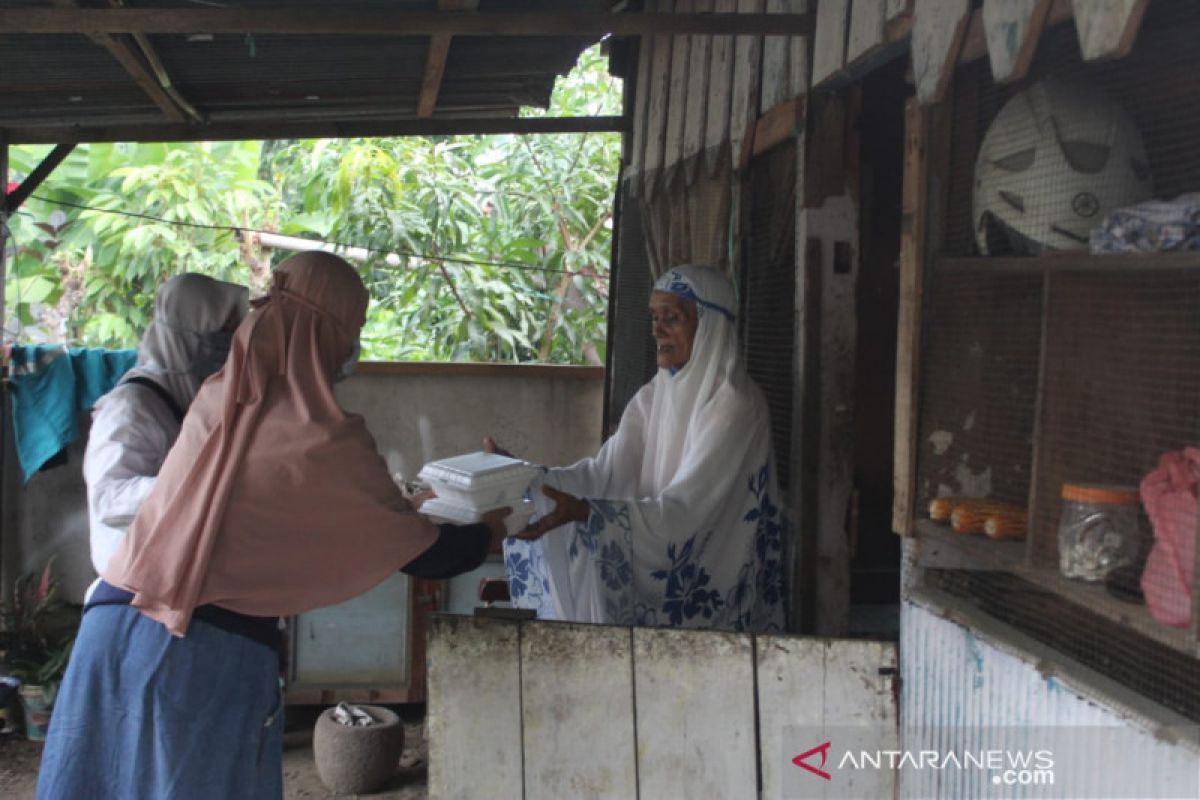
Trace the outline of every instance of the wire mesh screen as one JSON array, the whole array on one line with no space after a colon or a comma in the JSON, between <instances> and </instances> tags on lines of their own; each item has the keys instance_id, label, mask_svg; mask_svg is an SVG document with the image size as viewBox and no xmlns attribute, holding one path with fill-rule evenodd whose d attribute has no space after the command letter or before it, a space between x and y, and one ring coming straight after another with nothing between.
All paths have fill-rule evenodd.
<instances>
[{"instance_id":1,"label":"wire mesh screen","mask_svg":"<svg viewBox=\"0 0 1200 800\"><path fill-rule=\"evenodd\" d=\"M1194 719L1200 719L1200 606L1196 594L1200 420L1200 146L1200 3L1158 0L1150 6L1131 55L1101 64L1082 64L1073 23L1045 31L1028 78L1014 86L994 85L985 59L958 70L952 96L946 217L931 224L944 238L925 285L917 495L929 512L917 528L962 570L928 571L927 578L1098 670Z\"/></svg>"},{"instance_id":2,"label":"wire mesh screen","mask_svg":"<svg viewBox=\"0 0 1200 800\"><path fill-rule=\"evenodd\" d=\"M622 213L618 234L617 261L612 292L613 311L610 323L613 327L611 364L609 418L606 422L606 430L613 431L629 400L653 375L656 367L654 348L647 309L653 280L651 274L639 199L626 191L620 205Z\"/></svg>"},{"instance_id":3,"label":"wire mesh screen","mask_svg":"<svg viewBox=\"0 0 1200 800\"><path fill-rule=\"evenodd\" d=\"M779 146L751 161L745 195L745 254L742 271L742 334L748 372L765 393L770 413L773 443L780 487L784 492L789 485L794 368L795 322L795 218L796 148L793 142Z\"/></svg>"},{"instance_id":4,"label":"wire mesh screen","mask_svg":"<svg viewBox=\"0 0 1200 800\"><path fill-rule=\"evenodd\" d=\"M982 496L1024 507L1029 493L1039 353L1042 283L1038 274L941 274L932 277L926 316L926 345L922 358L927 379L922 382L918 495L924 508L933 497L945 495Z\"/></svg>"},{"instance_id":5,"label":"wire mesh screen","mask_svg":"<svg viewBox=\"0 0 1200 800\"><path fill-rule=\"evenodd\" d=\"M1171 199L1183 193L1200 191L1200 148L1195 147L1195 132L1200 124L1200 49L1194 45L1200 35L1200 4L1187 0L1158 0L1150 4L1131 55L1119 60L1086 64L1081 61L1075 25L1068 23L1046 30L1027 78L1013 86L992 83L987 59L978 60L957 72L951 101L955 124L951 142L948 212L944 252L951 255L1021 255L1063 251L1111 250L1138 247L1138 238L1106 218L1110 213L1152 198Z\"/></svg>"}]
</instances>

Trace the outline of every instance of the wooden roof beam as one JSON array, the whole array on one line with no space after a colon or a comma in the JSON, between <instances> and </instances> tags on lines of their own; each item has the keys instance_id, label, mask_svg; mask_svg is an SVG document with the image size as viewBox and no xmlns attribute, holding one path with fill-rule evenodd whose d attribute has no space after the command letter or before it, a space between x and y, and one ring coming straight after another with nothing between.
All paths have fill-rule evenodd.
<instances>
[{"instance_id":1,"label":"wooden roof beam","mask_svg":"<svg viewBox=\"0 0 1200 800\"><path fill-rule=\"evenodd\" d=\"M183 105L172 98L167 86L163 85L162 75L153 68L156 61L161 70L161 62L157 61L157 55L152 56L146 49L150 47L148 41L142 46L145 36L135 35L135 40L151 63L149 67L126 40L115 35L103 32L88 32L84 34L94 43L108 51L127 73L159 108L170 122L178 123L186 121ZM76 0L52 0L54 5L63 9L69 9L69 13L76 13L80 10Z\"/></svg>"},{"instance_id":2,"label":"wooden roof beam","mask_svg":"<svg viewBox=\"0 0 1200 800\"><path fill-rule=\"evenodd\" d=\"M431 36L437 34L472 36L538 36L587 37L606 35L624 36L651 34L752 35L811 35L813 28L813 14L717 13L670 14L666 13L529 12L521 13L485 12L410 12L348 6L333 10L310 7L249 9L240 8L68 9L29 7L0 9L0 29L7 34L185 34L194 33L227 34L261 33L282 34L388 36Z\"/></svg>"},{"instance_id":3,"label":"wooden roof beam","mask_svg":"<svg viewBox=\"0 0 1200 800\"><path fill-rule=\"evenodd\" d=\"M432 35L426 62L418 104L417 113L418 118L428 118L432 116L437 103L452 38L451 34L440 33ZM478 0L439 0L438 9L444 11L474 11L478 6Z\"/></svg>"},{"instance_id":4,"label":"wooden roof beam","mask_svg":"<svg viewBox=\"0 0 1200 800\"><path fill-rule=\"evenodd\" d=\"M628 122L623 116L597 116L593 117L529 117L435 119L266 121L252 122L208 122L204 124L159 124L133 123L89 126L69 125L47 125L7 128L11 143L28 144L137 141L144 142L252 140L263 139L371 137L473 134L524 134L625 132Z\"/></svg>"}]
</instances>

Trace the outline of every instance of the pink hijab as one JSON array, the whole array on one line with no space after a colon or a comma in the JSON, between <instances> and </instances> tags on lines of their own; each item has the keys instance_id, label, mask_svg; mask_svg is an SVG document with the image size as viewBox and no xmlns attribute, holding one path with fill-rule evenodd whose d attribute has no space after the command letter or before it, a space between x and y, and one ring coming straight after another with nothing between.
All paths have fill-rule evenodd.
<instances>
[{"instance_id":1,"label":"pink hijab","mask_svg":"<svg viewBox=\"0 0 1200 800\"><path fill-rule=\"evenodd\" d=\"M276 270L273 288L237 330L227 363L200 390L154 486L103 578L135 594L131 604L178 636L185 635L194 607L210 603L241 613L260 616L288 615L346 600L372 588L427 549L437 537L437 527L414 511L393 482L361 417L344 413L332 393L331 375L350 354L364 320L369 297L356 271L341 258L324 252L308 252L287 258Z\"/></svg>"}]
</instances>

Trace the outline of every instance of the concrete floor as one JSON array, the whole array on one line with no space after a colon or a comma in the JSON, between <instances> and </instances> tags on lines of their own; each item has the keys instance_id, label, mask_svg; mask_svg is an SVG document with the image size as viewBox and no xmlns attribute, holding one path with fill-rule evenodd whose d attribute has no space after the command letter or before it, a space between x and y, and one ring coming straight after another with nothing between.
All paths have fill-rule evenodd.
<instances>
[{"instance_id":1,"label":"concrete floor","mask_svg":"<svg viewBox=\"0 0 1200 800\"><path fill-rule=\"evenodd\" d=\"M323 800L334 797L320 781L312 754L310 714L301 709L292 709L283 757L284 800ZM427 799L426 783L427 747L423 733L423 719L419 712L406 709L401 711L405 724L405 748L395 776L380 792L357 796L376 800L423 800ZM34 800L41 744L13 738L0 738L0 798L7 800Z\"/></svg>"}]
</instances>

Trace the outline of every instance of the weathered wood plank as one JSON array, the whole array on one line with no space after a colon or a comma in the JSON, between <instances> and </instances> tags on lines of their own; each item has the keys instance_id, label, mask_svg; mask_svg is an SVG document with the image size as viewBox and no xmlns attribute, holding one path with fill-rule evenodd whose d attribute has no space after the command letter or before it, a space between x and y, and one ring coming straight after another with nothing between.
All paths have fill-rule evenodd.
<instances>
[{"instance_id":1,"label":"weathered wood plank","mask_svg":"<svg viewBox=\"0 0 1200 800\"><path fill-rule=\"evenodd\" d=\"M777 36L765 36L763 42L762 67L760 100L758 112L760 116L776 105L795 96L799 93L792 88L790 58L791 46L791 37ZM793 0L767 0L767 13L788 13L794 4Z\"/></svg>"},{"instance_id":2,"label":"weathered wood plank","mask_svg":"<svg viewBox=\"0 0 1200 800\"><path fill-rule=\"evenodd\" d=\"M1077 31L1083 58L1088 61L1101 59L1122 57L1128 54L1135 39L1149 0L1073 0Z\"/></svg>"},{"instance_id":3,"label":"weathered wood plank","mask_svg":"<svg viewBox=\"0 0 1200 800\"><path fill-rule=\"evenodd\" d=\"M430 748L428 781L430 797L437 799L495 797L521 798L523 794L521 723L519 627L518 623L474 617L444 615L431 619L428 650L429 659L427 721Z\"/></svg>"},{"instance_id":4,"label":"weathered wood plank","mask_svg":"<svg viewBox=\"0 0 1200 800\"><path fill-rule=\"evenodd\" d=\"M676 171L680 168L683 149L683 135L688 103L693 99L688 96L689 81L688 77L689 55L691 43L689 37L675 36L672 46L672 56L670 69L669 92L664 148L663 179L662 184L665 188L673 182ZM676 14L691 14L695 0L675 0Z\"/></svg>"},{"instance_id":5,"label":"weathered wood plank","mask_svg":"<svg viewBox=\"0 0 1200 800\"><path fill-rule=\"evenodd\" d=\"M749 151L746 145L748 136L752 141L754 122L758 114L758 99L760 80L760 60L764 38L760 36L739 36L735 38L733 88L731 99L730 136L731 147L735 165L740 168L749 156ZM766 0L738 0L738 12L747 14L763 12Z\"/></svg>"},{"instance_id":6,"label":"weathered wood plank","mask_svg":"<svg viewBox=\"0 0 1200 800\"><path fill-rule=\"evenodd\" d=\"M886 9L885 13L887 21L890 22L902 16L911 14L912 8L912 0L886 0Z\"/></svg>"},{"instance_id":7,"label":"weathered wood plank","mask_svg":"<svg viewBox=\"0 0 1200 800\"><path fill-rule=\"evenodd\" d=\"M632 145L628 168L623 172L623 176L636 194L640 193L640 178L645 168L647 129L650 113L650 97L652 57L654 37L647 37L640 40L638 57L637 80L634 102Z\"/></svg>"},{"instance_id":8,"label":"weathered wood plank","mask_svg":"<svg viewBox=\"0 0 1200 800\"><path fill-rule=\"evenodd\" d=\"M751 636L742 634L672 629L634 628L634 672L637 718L637 740L640 797L664 800L708 797L732 800L757 798L753 657Z\"/></svg>"},{"instance_id":9,"label":"weathered wood plank","mask_svg":"<svg viewBox=\"0 0 1200 800\"><path fill-rule=\"evenodd\" d=\"M733 70L734 39L730 36L714 36L712 40L709 76L709 92L707 102L705 143L704 147L706 168L709 175L715 174L723 153L728 149ZM734 13L737 8L737 0L716 0L716 13Z\"/></svg>"},{"instance_id":10,"label":"weathered wood plank","mask_svg":"<svg viewBox=\"0 0 1200 800\"><path fill-rule=\"evenodd\" d=\"M689 36L688 101L685 113L682 156L686 182L690 184L694 178L697 165L700 160L704 145L706 132L706 109L710 98L709 75L712 36ZM713 0L694 0L694 11L698 13L713 13Z\"/></svg>"},{"instance_id":11,"label":"weathered wood plank","mask_svg":"<svg viewBox=\"0 0 1200 800\"><path fill-rule=\"evenodd\" d=\"M1036 49L1052 0L985 0L982 10L982 17L993 79L998 82L1009 82L1019 80L1026 74Z\"/></svg>"},{"instance_id":12,"label":"weathered wood plank","mask_svg":"<svg viewBox=\"0 0 1200 800\"><path fill-rule=\"evenodd\" d=\"M919 416L918 403L920 336L925 264L928 195L927 186L929 163L929 114L911 99L906 108L906 143L902 203L902 223L897 348L892 528L898 535L912 536L915 512L917 439Z\"/></svg>"},{"instance_id":13,"label":"weathered wood plank","mask_svg":"<svg viewBox=\"0 0 1200 800\"><path fill-rule=\"evenodd\" d=\"M919 101L926 104L940 101L948 88L970 15L970 0L915 0L914 21L911 44L913 69Z\"/></svg>"},{"instance_id":14,"label":"weathered wood plank","mask_svg":"<svg viewBox=\"0 0 1200 800\"><path fill-rule=\"evenodd\" d=\"M452 38L450 34L441 33L433 35L430 40L418 103L417 116L423 118L432 116L437 103ZM445 11L460 11L475 10L478 6L478 0L438 0L438 9Z\"/></svg>"},{"instance_id":15,"label":"weathered wood plank","mask_svg":"<svg viewBox=\"0 0 1200 800\"><path fill-rule=\"evenodd\" d=\"M854 0L852 10L845 62L849 64L870 55L886 43L886 13L885 0Z\"/></svg>"},{"instance_id":16,"label":"weathered wood plank","mask_svg":"<svg viewBox=\"0 0 1200 800\"><path fill-rule=\"evenodd\" d=\"M817 86L840 70L845 62L846 40L850 9L849 0L821 0L817 7L816 31L814 35L814 47L812 77L812 85Z\"/></svg>"},{"instance_id":17,"label":"weathered wood plank","mask_svg":"<svg viewBox=\"0 0 1200 800\"><path fill-rule=\"evenodd\" d=\"M653 41L652 67L650 74L649 113L647 118L645 168L642 178L646 195L651 196L654 192L664 166L664 152L666 137L667 107L669 100L673 41L675 37L665 36L654 36ZM673 0L657 0L653 8L658 11L671 11L674 6Z\"/></svg>"},{"instance_id":18,"label":"weathered wood plank","mask_svg":"<svg viewBox=\"0 0 1200 800\"><path fill-rule=\"evenodd\" d=\"M753 156L759 156L790 138L794 137L803 129L805 104L803 98L794 98L776 105L756 121L754 135Z\"/></svg>"},{"instance_id":19,"label":"weathered wood plank","mask_svg":"<svg viewBox=\"0 0 1200 800\"><path fill-rule=\"evenodd\" d=\"M810 87L810 68L811 36L790 36L789 57L791 97L796 97L806 94ZM791 0L791 6L794 11L808 12L815 9L817 0Z\"/></svg>"},{"instance_id":20,"label":"weathered wood plank","mask_svg":"<svg viewBox=\"0 0 1200 800\"><path fill-rule=\"evenodd\" d=\"M890 643L768 636L755 637L757 667L763 797L816 796L810 775L794 771L790 759L829 740L839 753L848 750L897 750L897 710L893 686L897 661L895 645ZM843 771L837 775L829 796L893 798L896 772L885 770ZM831 746L825 770L835 773L838 759ZM820 758L805 761L818 767Z\"/></svg>"},{"instance_id":21,"label":"weathered wood plank","mask_svg":"<svg viewBox=\"0 0 1200 800\"><path fill-rule=\"evenodd\" d=\"M522 628L521 643L525 800L560 800L567 797L608 798L620 800L637 796L631 629L622 627L552 623L527 623ZM507 796L492 792L491 797Z\"/></svg>"}]
</instances>

